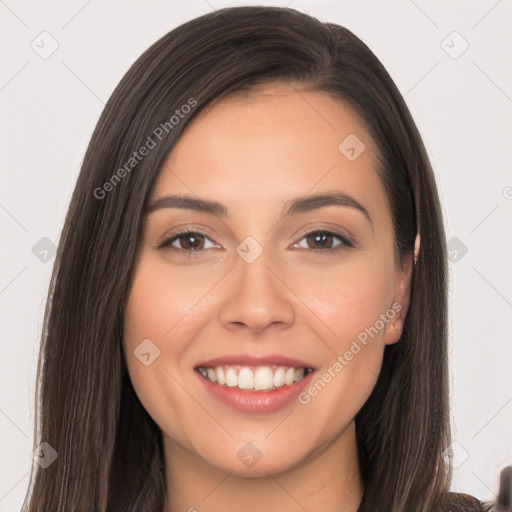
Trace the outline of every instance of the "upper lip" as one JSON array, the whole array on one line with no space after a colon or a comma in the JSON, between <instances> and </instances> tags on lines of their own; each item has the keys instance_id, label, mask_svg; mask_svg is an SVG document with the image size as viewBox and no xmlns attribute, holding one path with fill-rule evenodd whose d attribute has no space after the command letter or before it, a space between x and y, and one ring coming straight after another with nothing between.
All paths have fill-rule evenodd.
<instances>
[{"instance_id":1,"label":"upper lip","mask_svg":"<svg viewBox=\"0 0 512 512\"><path fill-rule=\"evenodd\" d=\"M311 364L295 358L282 355L273 354L263 355L239 354L231 354L210 359L197 365L196 368L204 367L208 368L208 367L212 368L225 365L256 366L270 366L274 365L279 366L285 366L299 368L310 368L314 370L317 369Z\"/></svg>"}]
</instances>

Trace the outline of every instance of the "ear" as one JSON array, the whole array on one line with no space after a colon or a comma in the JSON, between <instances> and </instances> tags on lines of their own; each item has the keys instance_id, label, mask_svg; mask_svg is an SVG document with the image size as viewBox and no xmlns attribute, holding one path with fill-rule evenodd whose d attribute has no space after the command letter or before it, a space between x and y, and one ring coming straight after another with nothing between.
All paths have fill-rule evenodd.
<instances>
[{"instance_id":1,"label":"ear","mask_svg":"<svg viewBox=\"0 0 512 512\"><path fill-rule=\"evenodd\" d=\"M414 252L410 251L403 255L402 268L397 270L395 276L394 297L387 314L388 319L384 332L383 341L386 346L398 342L402 334L405 318L409 307L410 297L412 270L418 259L420 244L420 235L417 234L415 243Z\"/></svg>"}]
</instances>

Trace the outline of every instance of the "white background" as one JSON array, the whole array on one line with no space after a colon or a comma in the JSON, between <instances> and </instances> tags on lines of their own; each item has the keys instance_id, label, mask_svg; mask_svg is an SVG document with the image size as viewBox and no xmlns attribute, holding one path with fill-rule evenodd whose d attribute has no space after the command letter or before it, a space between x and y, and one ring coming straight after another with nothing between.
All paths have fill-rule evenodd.
<instances>
[{"instance_id":1,"label":"white background","mask_svg":"<svg viewBox=\"0 0 512 512\"><path fill-rule=\"evenodd\" d=\"M448 240L456 237L468 249L466 254L452 252L450 309L452 414L457 445L452 490L470 493L483 500L496 497L499 468L512 463L512 229L512 58L512 0L446 1L402 0L386 1L288 1L259 2L266 5L289 5L321 19L346 26L366 42L386 66L406 100L426 144L436 175L446 222ZM76 0L39 2L0 0L0 48L2 63L0 78L1 134L0 168L1 172L0 204L1 248L0 299L1 316L0 391L1 462L0 467L0 512L19 511L28 483L33 437L35 368L45 300L53 259L43 262L32 250L45 237L56 244L85 149L102 108L123 74L148 46L176 26L192 18L222 7L252 3L215 0L151 1ZM32 47L51 49L52 38L59 44L55 52L44 60Z\"/></svg>"}]
</instances>

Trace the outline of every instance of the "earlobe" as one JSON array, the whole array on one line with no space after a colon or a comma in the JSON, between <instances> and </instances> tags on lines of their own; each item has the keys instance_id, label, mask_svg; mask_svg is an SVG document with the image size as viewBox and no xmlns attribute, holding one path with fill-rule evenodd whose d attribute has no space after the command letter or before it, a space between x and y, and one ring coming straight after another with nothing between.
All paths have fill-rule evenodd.
<instances>
[{"instance_id":1,"label":"earlobe","mask_svg":"<svg viewBox=\"0 0 512 512\"><path fill-rule=\"evenodd\" d=\"M389 321L388 328L386 334L384 338L384 345L390 345L396 343L400 340L402 334L403 326L403 320L401 316Z\"/></svg>"}]
</instances>

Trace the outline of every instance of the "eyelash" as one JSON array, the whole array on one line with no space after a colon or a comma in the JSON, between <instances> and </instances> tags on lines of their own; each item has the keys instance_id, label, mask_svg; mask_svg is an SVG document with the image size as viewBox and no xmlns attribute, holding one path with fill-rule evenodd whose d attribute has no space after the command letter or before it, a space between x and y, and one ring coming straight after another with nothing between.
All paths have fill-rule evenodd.
<instances>
[{"instance_id":1,"label":"eyelash","mask_svg":"<svg viewBox=\"0 0 512 512\"><path fill-rule=\"evenodd\" d=\"M187 257L197 257L199 253L208 249L189 250L170 246L173 242L186 235L202 236L211 240L207 234L200 231L185 230L180 232L176 233L165 239L156 247L159 249L168 249L181 252ZM354 245L350 239L345 235L335 231L324 229L317 229L302 234L299 242L304 238L316 234L326 234L330 236L333 236L341 241L341 244L335 247L322 249L305 249L317 253L327 253L332 254L346 247L354 247Z\"/></svg>"}]
</instances>

